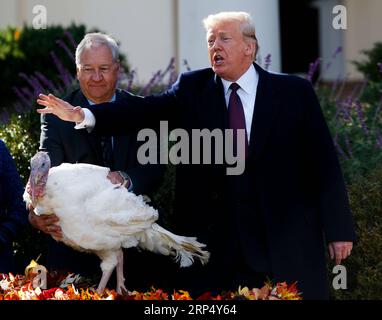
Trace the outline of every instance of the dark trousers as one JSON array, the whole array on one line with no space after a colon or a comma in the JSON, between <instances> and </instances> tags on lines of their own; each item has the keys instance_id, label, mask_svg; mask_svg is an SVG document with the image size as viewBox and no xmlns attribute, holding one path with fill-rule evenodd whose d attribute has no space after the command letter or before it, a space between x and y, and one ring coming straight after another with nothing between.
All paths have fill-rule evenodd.
<instances>
[{"instance_id":1,"label":"dark trousers","mask_svg":"<svg viewBox=\"0 0 382 320\"><path fill-rule=\"evenodd\" d=\"M3 246L1 247L0 248L0 273L4 273L7 274L11 272L14 273L15 271L15 267L12 249L10 246Z\"/></svg>"},{"instance_id":2,"label":"dark trousers","mask_svg":"<svg viewBox=\"0 0 382 320\"><path fill-rule=\"evenodd\" d=\"M188 268L180 268L175 262L169 269L174 281L173 284L173 289L180 289L189 291L192 297L196 298L207 292L211 292L212 295L216 295L226 291L234 291L240 287L257 288L262 288L266 281L274 279L272 273L267 271L258 271L254 270L247 264L245 259L239 255L231 255L231 262L222 263L222 261L214 260L211 252L211 261L204 266L197 262L192 266Z\"/></svg>"},{"instance_id":3,"label":"dark trousers","mask_svg":"<svg viewBox=\"0 0 382 320\"><path fill-rule=\"evenodd\" d=\"M238 288L239 286L244 287L248 287L249 289L256 288L261 289L267 281L272 281L273 277L272 272L260 272L254 271L245 264L242 264L237 266L236 270L234 271L230 286L232 288Z\"/></svg>"}]
</instances>

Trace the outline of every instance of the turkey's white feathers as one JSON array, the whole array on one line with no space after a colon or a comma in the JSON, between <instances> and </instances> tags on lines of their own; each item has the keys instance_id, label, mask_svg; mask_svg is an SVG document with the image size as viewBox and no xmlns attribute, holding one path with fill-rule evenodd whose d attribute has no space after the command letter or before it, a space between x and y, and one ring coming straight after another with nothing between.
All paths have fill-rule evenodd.
<instances>
[{"instance_id":1,"label":"turkey's white feathers","mask_svg":"<svg viewBox=\"0 0 382 320\"><path fill-rule=\"evenodd\" d=\"M175 255L176 262L180 261L181 267L188 267L194 262L193 255L199 258L203 264L207 263L210 254L200 249L206 246L199 242L193 237L185 237L176 235L163 228L155 223L150 227L152 228L145 231L146 239L140 243L140 247L148 250L166 255L170 254Z\"/></svg>"},{"instance_id":2,"label":"turkey's white feathers","mask_svg":"<svg viewBox=\"0 0 382 320\"><path fill-rule=\"evenodd\" d=\"M203 264L208 261L209 253L201 249L205 246L192 238L175 235L161 227L154 222L158 219L158 211L145 203L142 197L129 192L125 188L114 185L107 178L109 168L86 164L69 164L65 163L59 166L50 168L44 197L39 200L35 208L36 215L55 213L59 219L58 225L61 227L64 237L62 241L66 244L78 250L96 252L101 258L108 250L115 251L122 247L126 248L138 246L151 251L166 255L174 255L176 260L180 262L181 267L192 265L194 256L199 258ZM23 198L30 203L29 196L26 191Z\"/></svg>"}]
</instances>

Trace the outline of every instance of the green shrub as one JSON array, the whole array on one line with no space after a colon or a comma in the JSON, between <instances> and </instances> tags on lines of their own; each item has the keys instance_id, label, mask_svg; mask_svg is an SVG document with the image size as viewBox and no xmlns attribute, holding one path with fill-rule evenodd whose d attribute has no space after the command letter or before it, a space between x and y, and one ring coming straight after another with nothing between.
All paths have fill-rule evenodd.
<instances>
[{"instance_id":1,"label":"green shrub","mask_svg":"<svg viewBox=\"0 0 382 320\"><path fill-rule=\"evenodd\" d=\"M359 176L348 186L350 202L353 214L357 236L357 242L354 247L351 255L343 264L347 267L348 286L348 290L341 290L333 291L333 294L336 299L382 299L382 166L363 177Z\"/></svg>"},{"instance_id":2,"label":"green shrub","mask_svg":"<svg viewBox=\"0 0 382 320\"><path fill-rule=\"evenodd\" d=\"M382 66L379 64L382 63L382 42L376 42L372 49L360 51L366 56L366 60L361 61L355 61L353 62L356 66L359 71L362 72L365 77L369 80L373 82L382 82L382 73L381 75Z\"/></svg>"},{"instance_id":3,"label":"green shrub","mask_svg":"<svg viewBox=\"0 0 382 320\"><path fill-rule=\"evenodd\" d=\"M18 171L25 184L29 176L29 161L38 149L39 144L40 126L40 116L35 110L31 110L30 112L12 115L11 120L7 126L0 126L0 138L5 142L17 165Z\"/></svg>"}]
</instances>

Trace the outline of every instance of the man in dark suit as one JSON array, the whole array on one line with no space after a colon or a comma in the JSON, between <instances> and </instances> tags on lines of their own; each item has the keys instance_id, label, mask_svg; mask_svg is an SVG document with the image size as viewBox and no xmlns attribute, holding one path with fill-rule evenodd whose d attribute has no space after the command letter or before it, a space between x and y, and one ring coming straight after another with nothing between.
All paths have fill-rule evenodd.
<instances>
[{"instance_id":1,"label":"man in dark suit","mask_svg":"<svg viewBox=\"0 0 382 320\"><path fill-rule=\"evenodd\" d=\"M244 129L245 171L240 175L227 175L228 164L178 164L176 174L176 220L174 224L176 232L197 236L200 241L206 243L212 257L206 267L196 265L179 273L178 285L198 293L209 290L235 289L240 285L259 287L267 277L276 281L296 282L305 299L326 299L329 295L325 253L325 244L329 249L330 255L338 265L350 255L355 235L345 187L332 139L313 89L309 82L299 77L267 72L253 62L258 46L254 27L248 14L241 12L223 12L206 18L204 22L207 32L208 49L212 68L184 73L169 91L158 95L144 98L132 97L128 100L81 109L70 105L52 96L40 95L38 102L46 107L40 113L53 113L64 120L77 122L78 126L93 126L95 132L118 133L145 127L154 120L169 120L171 126L185 129L192 140L192 129L222 130L231 129L234 133ZM212 159L216 159L215 148L211 148Z\"/></svg>"},{"instance_id":2,"label":"man in dark suit","mask_svg":"<svg viewBox=\"0 0 382 320\"><path fill-rule=\"evenodd\" d=\"M18 172L14 161L5 143L0 139L0 273L15 273L17 270L14 259L14 255L12 245L13 242L23 231L28 222L27 219L27 213L23 199L24 186Z\"/></svg>"},{"instance_id":3,"label":"man in dark suit","mask_svg":"<svg viewBox=\"0 0 382 320\"><path fill-rule=\"evenodd\" d=\"M128 135L101 136L87 131L86 129L76 130L72 124L61 120L51 115L42 115L41 124L40 150L48 151L52 166L57 166L63 163L86 163L109 167L111 171L108 176L116 183L125 184L127 188L137 194L150 195L158 187L161 180L162 170L159 165L141 165L137 160L137 150L139 146L136 137L136 133L132 132ZM118 46L114 39L107 35L99 33L92 33L86 35L76 49L77 78L79 82L80 89L74 91L63 99L72 104L87 107L92 104L129 99L129 93L120 89L116 89L120 67ZM98 257L78 252L49 237L49 250L47 260L47 266L49 270L65 270L87 276L98 274L100 270ZM37 216L31 211L29 217L32 225L50 235L61 236L61 231L59 227L52 224L57 220L57 216ZM139 255L130 249L126 259L136 261L130 265L142 269L146 263L142 259L143 255ZM129 274L136 280L138 271L130 272L125 272L128 276L127 283L131 285ZM153 284L145 282L147 287Z\"/></svg>"}]
</instances>

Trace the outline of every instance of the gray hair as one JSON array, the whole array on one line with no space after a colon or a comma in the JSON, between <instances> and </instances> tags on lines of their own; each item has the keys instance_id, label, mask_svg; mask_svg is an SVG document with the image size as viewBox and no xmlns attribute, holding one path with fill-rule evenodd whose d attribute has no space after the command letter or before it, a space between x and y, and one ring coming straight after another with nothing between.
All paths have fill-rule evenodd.
<instances>
[{"instance_id":1,"label":"gray hair","mask_svg":"<svg viewBox=\"0 0 382 320\"><path fill-rule=\"evenodd\" d=\"M219 23L226 22L239 22L243 37L255 42L256 48L254 54L254 59L256 56L259 48L258 41L256 36L256 32L251 15L246 12L237 12L231 11L233 12L222 12L215 14L211 14L204 19L203 20L203 24L206 30L214 26Z\"/></svg>"},{"instance_id":2,"label":"gray hair","mask_svg":"<svg viewBox=\"0 0 382 320\"><path fill-rule=\"evenodd\" d=\"M80 60L83 50L92 47L98 47L103 45L107 46L110 50L112 54L113 59L114 63L119 61L119 48L117 42L110 36L106 34L100 33L89 33L85 35L85 36L78 45L76 49L75 56L75 62L77 67L81 66L80 65Z\"/></svg>"}]
</instances>

